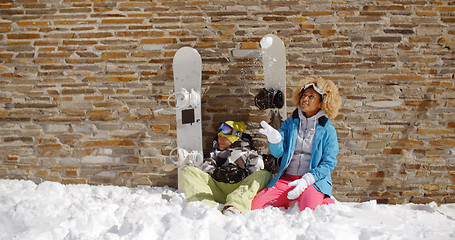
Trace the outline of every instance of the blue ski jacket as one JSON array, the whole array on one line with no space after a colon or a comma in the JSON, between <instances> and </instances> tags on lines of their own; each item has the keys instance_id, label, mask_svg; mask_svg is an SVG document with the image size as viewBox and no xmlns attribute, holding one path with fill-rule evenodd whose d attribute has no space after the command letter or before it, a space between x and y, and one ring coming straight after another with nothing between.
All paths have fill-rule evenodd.
<instances>
[{"instance_id":1,"label":"blue ski jacket","mask_svg":"<svg viewBox=\"0 0 455 240\"><path fill-rule=\"evenodd\" d=\"M318 121L313 142L310 164L308 172L312 174L315 180L314 186L321 192L331 197L332 185L331 174L335 167L337 162L336 157L339 151L336 130L331 124L331 121L325 116L321 116ZM296 109L290 117L284 121L279 130L282 137L281 142L275 144L269 143L269 147L272 155L276 157L282 157L280 167L276 176L268 183L267 187L273 187L278 180L284 173L290 162L294 151L300 120L298 113L298 109Z\"/></svg>"}]
</instances>

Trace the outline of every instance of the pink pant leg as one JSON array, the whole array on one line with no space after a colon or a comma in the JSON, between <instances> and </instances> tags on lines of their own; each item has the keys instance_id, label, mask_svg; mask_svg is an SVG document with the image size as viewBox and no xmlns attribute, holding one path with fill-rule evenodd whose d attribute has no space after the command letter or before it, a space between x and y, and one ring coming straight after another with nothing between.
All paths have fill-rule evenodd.
<instances>
[{"instance_id":1,"label":"pink pant leg","mask_svg":"<svg viewBox=\"0 0 455 240\"><path fill-rule=\"evenodd\" d=\"M321 204L325 205L334 204L335 203L334 199L330 198L324 198L323 203Z\"/></svg>"},{"instance_id":2,"label":"pink pant leg","mask_svg":"<svg viewBox=\"0 0 455 240\"><path fill-rule=\"evenodd\" d=\"M301 211L308 207L309 208L313 210L319 205L328 204L334 203L333 199L329 198L325 198L325 195L317 190L313 185L311 185L302 193L298 199L299 201L299 206Z\"/></svg>"},{"instance_id":3,"label":"pink pant leg","mask_svg":"<svg viewBox=\"0 0 455 240\"><path fill-rule=\"evenodd\" d=\"M288 183L296 179L295 177L290 175L286 175L277 181L273 188L266 188L257 194L252 203L252 210L261 209L269 205L276 207L283 207L288 208L290 201L287 197L288 192L295 187L288 187Z\"/></svg>"},{"instance_id":4,"label":"pink pant leg","mask_svg":"<svg viewBox=\"0 0 455 240\"><path fill-rule=\"evenodd\" d=\"M290 200L287 197L288 192L295 187L289 187L288 184L290 182L300 178L300 176L284 175L274 186L273 188L266 188L257 194L252 203L252 210L261 209L269 205L276 207L282 207L289 208L289 203L296 200ZM334 203L334 200L330 198L325 198L325 195L317 190L312 184L296 199L299 201L299 207L301 211L308 207L313 210L319 205L328 204Z\"/></svg>"}]
</instances>

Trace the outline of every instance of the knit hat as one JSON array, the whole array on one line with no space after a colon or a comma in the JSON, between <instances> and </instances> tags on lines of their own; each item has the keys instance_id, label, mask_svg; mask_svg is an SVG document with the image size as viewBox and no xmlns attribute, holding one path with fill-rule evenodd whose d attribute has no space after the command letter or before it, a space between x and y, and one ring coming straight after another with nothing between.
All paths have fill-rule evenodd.
<instances>
[{"instance_id":1,"label":"knit hat","mask_svg":"<svg viewBox=\"0 0 455 240\"><path fill-rule=\"evenodd\" d=\"M238 140L239 140L242 134L245 130L246 128L244 122L227 121L222 124L218 130L218 136L222 135L223 136L227 138L231 143L233 143ZM233 129L229 132L229 127Z\"/></svg>"}]
</instances>

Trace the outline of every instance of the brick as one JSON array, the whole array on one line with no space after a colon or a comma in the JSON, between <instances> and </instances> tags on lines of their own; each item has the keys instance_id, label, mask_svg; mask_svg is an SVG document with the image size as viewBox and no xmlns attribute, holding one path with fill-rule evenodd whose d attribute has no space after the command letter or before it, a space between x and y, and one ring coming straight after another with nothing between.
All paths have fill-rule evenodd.
<instances>
[{"instance_id":1,"label":"brick","mask_svg":"<svg viewBox=\"0 0 455 240\"><path fill-rule=\"evenodd\" d=\"M43 128L44 132L49 133L55 133L68 132L70 129L68 124L45 124Z\"/></svg>"},{"instance_id":2,"label":"brick","mask_svg":"<svg viewBox=\"0 0 455 240\"><path fill-rule=\"evenodd\" d=\"M86 94L91 94L95 93L95 90L93 89L63 89L62 92L62 94L69 95Z\"/></svg>"},{"instance_id":3,"label":"brick","mask_svg":"<svg viewBox=\"0 0 455 240\"><path fill-rule=\"evenodd\" d=\"M320 34L322 36L331 36L335 35L336 31L337 30L331 29L319 29L321 30L316 30L312 32L315 34Z\"/></svg>"},{"instance_id":4,"label":"brick","mask_svg":"<svg viewBox=\"0 0 455 240\"><path fill-rule=\"evenodd\" d=\"M406 139L407 140L402 140L391 143L391 146L396 147L420 147L424 145L424 142L420 140L416 140Z\"/></svg>"},{"instance_id":5,"label":"brick","mask_svg":"<svg viewBox=\"0 0 455 240\"><path fill-rule=\"evenodd\" d=\"M100 93L105 94L105 95L108 94L112 94L116 93L112 90L114 89L99 89Z\"/></svg>"},{"instance_id":6,"label":"brick","mask_svg":"<svg viewBox=\"0 0 455 240\"><path fill-rule=\"evenodd\" d=\"M25 104L19 103L15 103L14 106L14 108L53 108L57 107L57 104L37 103L31 103Z\"/></svg>"},{"instance_id":7,"label":"brick","mask_svg":"<svg viewBox=\"0 0 455 240\"><path fill-rule=\"evenodd\" d=\"M105 52L107 53L103 53L103 58L106 59L113 59L122 58L126 58L128 54L128 52Z\"/></svg>"},{"instance_id":8,"label":"brick","mask_svg":"<svg viewBox=\"0 0 455 240\"><path fill-rule=\"evenodd\" d=\"M85 95L84 100L93 101L101 101L105 99L105 97L103 96L86 96Z\"/></svg>"},{"instance_id":9,"label":"brick","mask_svg":"<svg viewBox=\"0 0 455 240\"><path fill-rule=\"evenodd\" d=\"M409 200L409 202L417 204L428 204L434 201L430 198L427 198L415 196L413 197Z\"/></svg>"},{"instance_id":10,"label":"brick","mask_svg":"<svg viewBox=\"0 0 455 240\"><path fill-rule=\"evenodd\" d=\"M67 170L65 176L68 177L77 177L79 176L79 172L76 170Z\"/></svg>"},{"instance_id":11,"label":"brick","mask_svg":"<svg viewBox=\"0 0 455 240\"><path fill-rule=\"evenodd\" d=\"M119 102L102 102L98 103L95 103L93 104L95 107L104 108L121 107L123 105ZM117 93L119 93L118 90Z\"/></svg>"},{"instance_id":12,"label":"brick","mask_svg":"<svg viewBox=\"0 0 455 240\"><path fill-rule=\"evenodd\" d=\"M417 131L418 134L422 135L433 134L437 135L446 134L455 134L455 132L454 130L438 129L430 129L418 128Z\"/></svg>"},{"instance_id":13,"label":"brick","mask_svg":"<svg viewBox=\"0 0 455 240\"><path fill-rule=\"evenodd\" d=\"M375 148L381 149L385 148L385 147L387 143L383 141L370 141L369 143L368 141L367 148L370 149L377 149Z\"/></svg>"},{"instance_id":14,"label":"brick","mask_svg":"<svg viewBox=\"0 0 455 240\"><path fill-rule=\"evenodd\" d=\"M136 77L110 77L106 80L114 82L129 82L138 80L138 78Z\"/></svg>"},{"instance_id":15,"label":"brick","mask_svg":"<svg viewBox=\"0 0 455 240\"><path fill-rule=\"evenodd\" d=\"M434 101L429 101L425 100L423 101L407 101L404 103L408 106L418 106L427 107L431 107L436 105L436 102Z\"/></svg>"},{"instance_id":16,"label":"brick","mask_svg":"<svg viewBox=\"0 0 455 240\"><path fill-rule=\"evenodd\" d=\"M51 21L18 21L17 24L19 26L46 26L51 25Z\"/></svg>"},{"instance_id":17,"label":"brick","mask_svg":"<svg viewBox=\"0 0 455 240\"><path fill-rule=\"evenodd\" d=\"M124 2L120 3L120 6L123 7L148 7L157 6L157 3L155 2Z\"/></svg>"},{"instance_id":18,"label":"brick","mask_svg":"<svg viewBox=\"0 0 455 240\"><path fill-rule=\"evenodd\" d=\"M246 43L242 43L241 48L244 49L257 49L258 47L258 43L244 42Z\"/></svg>"},{"instance_id":19,"label":"brick","mask_svg":"<svg viewBox=\"0 0 455 240\"><path fill-rule=\"evenodd\" d=\"M108 116L112 115L112 112L109 110L88 110L87 113L87 115L92 116Z\"/></svg>"},{"instance_id":20,"label":"brick","mask_svg":"<svg viewBox=\"0 0 455 240\"><path fill-rule=\"evenodd\" d=\"M175 38L155 38L153 39L145 39L141 40L140 44L142 45L147 44L173 44L177 42Z\"/></svg>"},{"instance_id":21,"label":"brick","mask_svg":"<svg viewBox=\"0 0 455 240\"><path fill-rule=\"evenodd\" d=\"M12 102L12 98L8 97L0 97L0 102Z\"/></svg>"},{"instance_id":22,"label":"brick","mask_svg":"<svg viewBox=\"0 0 455 240\"><path fill-rule=\"evenodd\" d=\"M134 143L128 140L106 140L104 141L88 141L84 143L84 146L89 147L97 147L122 146L133 146L134 144Z\"/></svg>"},{"instance_id":23,"label":"brick","mask_svg":"<svg viewBox=\"0 0 455 240\"><path fill-rule=\"evenodd\" d=\"M94 20L53 20L53 24L56 25L85 25L96 24L96 21Z\"/></svg>"},{"instance_id":24,"label":"brick","mask_svg":"<svg viewBox=\"0 0 455 240\"><path fill-rule=\"evenodd\" d=\"M54 101L61 102L69 102L73 100L73 98L71 97L54 97L54 99L53 97Z\"/></svg>"},{"instance_id":25,"label":"brick","mask_svg":"<svg viewBox=\"0 0 455 240\"><path fill-rule=\"evenodd\" d=\"M73 178L69 178L67 179L63 179L63 183L66 184L87 184L87 180L85 179L78 178L72 179Z\"/></svg>"},{"instance_id":26,"label":"brick","mask_svg":"<svg viewBox=\"0 0 455 240\"><path fill-rule=\"evenodd\" d=\"M63 65L41 65L41 67L39 67L43 70L51 70L68 69L73 69L74 67L75 66Z\"/></svg>"},{"instance_id":27,"label":"brick","mask_svg":"<svg viewBox=\"0 0 455 240\"><path fill-rule=\"evenodd\" d=\"M91 52L77 52L76 54L81 57L84 58L97 58L100 56L96 54L97 53Z\"/></svg>"},{"instance_id":28,"label":"brick","mask_svg":"<svg viewBox=\"0 0 455 240\"><path fill-rule=\"evenodd\" d=\"M405 155L408 151L405 149L398 149L396 148L392 149L386 148L388 149L384 149L383 153L385 154L398 155Z\"/></svg>"},{"instance_id":29,"label":"brick","mask_svg":"<svg viewBox=\"0 0 455 240\"><path fill-rule=\"evenodd\" d=\"M197 47L204 48L212 48L216 47L216 43L199 43L198 42Z\"/></svg>"},{"instance_id":30,"label":"brick","mask_svg":"<svg viewBox=\"0 0 455 240\"><path fill-rule=\"evenodd\" d=\"M46 170L38 170L34 175L37 177L47 177L49 176L49 172Z\"/></svg>"},{"instance_id":31,"label":"brick","mask_svg":"<svg viewBox=\"0 0 455 240\"><path fill-rule=\"evenodd\" d=\"M397 204L401 204L405 203L405 200L403 199L378 199L377 202L379 204L392 204L396 205Z\"/></svg>"},{"instance_id":32,"label":"brick","mask_svg":"<svg viewBox=\"0 0 455 240\"><path fill-rule=\"evenodd\" d=\"M455 17L445 17L441 18L442 22L447 23L455 23Z\"/></svg>"},{"instance_id":33,"label":"brick","mask_svg":"<svg viewBox=\"0 0 455 240\"><path fill-rule=\"evenodd\" d=\"M57 58L61 59L62 58L66 58L70 56L72 54L68 52L55 52L57 53L51 52L53 53L39 53L38 56L40 58Z\"/></svg>"},{"instance_id":34,"label":"brick","mask_svg":"<svg viewBox=\"0 0 455 240\"><path fill-rule=\"evenodd\" d=\"M405 10L404 6L396 5L365 5L367 6L363 6L363 10L370 11L386 11L384 10L393 11L401 11Z\"/></svg>"},{"instance_id":35,"label":"brick","mask_svg":"<svg viewBox=\"0 0 455 240\"><path fill-rule=\"evenodd\" d=\"M385 36L381 37L371 37L371 41L374 42L399 42L403 39L400 37L388 37Z\"/></svg>"},{"instance_id":36,"label":"brick","mask_svg":"<svg viewBox=\"0 0 455 240\"><path fill-rule=\"evenodd\" d=\"M84 116L85 114L85 110L74 109L70 109L64 108L66 109L62 109L62 113L65 114L73 116Z\"/></svg>"},{"instance_id":37,"label":"brick","mask_svg":"<svg viewBox=\"0 0 455 240\"><path fill-rule=\"evenodd\" d=\"M162 132L166 132L170 130L169 125L165 124L155 124L153 125L152 126L152 130L155 131Z\"/></svg>"},{"instance_id":38,"label":"brick","mask_svg":"<svg viewBox=\"0 0 455 240\"><path fill-rule=\"evenodd\" d=\"M333 14L332 12L328 11L305 11L307 12L302 12L301 16L328 16Z\"/></svg>"},{"instance_id":39,"label":"brick","mask_svg":"<svg viewBox=\"0 0 455 240\"><path fill-rule=\"evenodd\" d=\"M440 190L441 188L440 186L432 185L424 185L423 188L425 190L431 191Z\"/></svg>"},{"instance_id":40,"label":"brick","mask_svg":"<svg viewBox=\"0 0 455 240\"><path fill-rule=\"evenodd\" d=\"M101 24L140 24L144 22L144 19L130 19L121 18L117 19L103 19L101 22Z\"/></svg>"},{"instance_id":41,"label":"brick","mask_svg":"<svg viewBox=\"0 0 455 240\"><path fill-rule=\"evenodd\" d=\"M21 33L23 34L7 34L7 38L10 39L36 39L40 38L40 34L28 33L30 34L25 34Z\"/></svg>"},{"instance_id":42,"label":"brick","mask_svg":"<svg viewBox=\"0 0 455 240\"><path fill-rule=\"evenodd\" d=\"M78 45L76 46L85 45L96 45L98 42L94 40L63 40L63 45Z\"/></svg>"},{"instance_id":43,"label":"brick","mask_svg":"<svg viewBox=\"0 0 455 240\"><path fill-rule=\"evenodd\" d=\"M436 140L430 141L428 142L428 146L433 147L454 147L455 145L455 140L447 139L443 139L445 140Z\"/></svg>"},{"instance_id":44,"label":"brick","mask_svg":"<svg viewBox=\"0 0 455 240\"><path fill-rule=\"evenodd\" d=\"M130 37L134 38L151 37L162 37L164 36L164 32L162 31L122 31L120 32L116 32L116 36L119 37Z\"/></svg>"},{"instance_id":45,"label":"brick","mask_svg":"<svg viewBox=\"0 0 455 240\"><path fill-rule=\"evenodd\" d=\"M98 32L94 33L83 33L77 34L82 38L108 38L113 36L113 34L109 32Z\"/></svg>"},{"instance_id":46,"label":"brick","mask_svg":"<svg viewBox=\"0 0 455 240\"><path fill-rule=\"evenodd\" d=\"M286 17L272 16L267 16L263 17L263 20L266 21L277 21L282 22L287 20L287 18ZM315 15L311 15L309 14L306 16L313 16Z\"/></svg>"}]
</instances>

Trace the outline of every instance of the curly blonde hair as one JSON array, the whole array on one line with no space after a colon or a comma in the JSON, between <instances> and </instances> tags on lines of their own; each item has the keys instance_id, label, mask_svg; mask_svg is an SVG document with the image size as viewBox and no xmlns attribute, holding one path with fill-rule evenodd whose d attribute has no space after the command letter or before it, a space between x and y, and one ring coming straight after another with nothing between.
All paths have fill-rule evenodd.
<instances>
[{"instance_id":1,"label":"curly blonde hair","mask_svg":"<svg viewBox=\"0 0 455 240\"><path fill-rule=\"evenodd\" d=\"M302 81L295 89L294 94L292 99L295 107L300 107L300 100L302 96L304 87L305 85L313 83L319 88L323 90L326 94L323 97L323 101L322 108L327 115L329 119L333 120L338 114L339 110L341 107L342 102L341 98L339 94L338 88L334 82L320 78L314 79L316 78L306 77Z\"/></svg>"}]
</instances>

